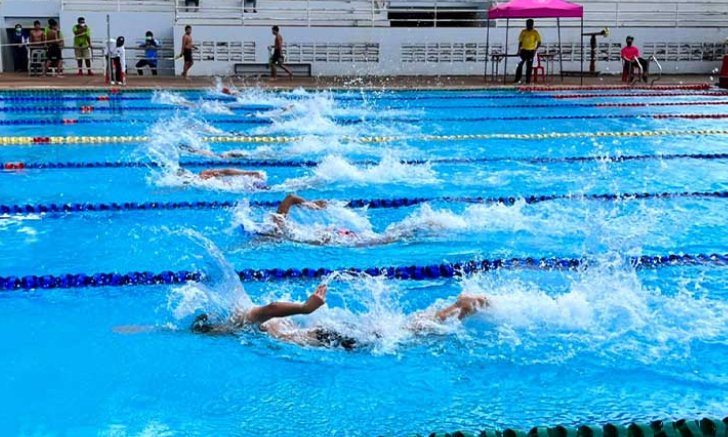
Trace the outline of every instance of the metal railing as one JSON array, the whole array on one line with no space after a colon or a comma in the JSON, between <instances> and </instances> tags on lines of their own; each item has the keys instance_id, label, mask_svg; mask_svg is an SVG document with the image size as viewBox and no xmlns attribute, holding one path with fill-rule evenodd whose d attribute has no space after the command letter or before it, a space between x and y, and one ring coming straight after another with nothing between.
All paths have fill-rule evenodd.
<instances>
[{"instance_id":1,"label":"metal railing","mask_svg":"<svg viewBox=\"0 0 728 437\"><path fill-rule=\"evenodd\" d=\"M61 0L61 10L84 11L107 12L173 12L175 0Z\"/></svg>"}]
</instances>

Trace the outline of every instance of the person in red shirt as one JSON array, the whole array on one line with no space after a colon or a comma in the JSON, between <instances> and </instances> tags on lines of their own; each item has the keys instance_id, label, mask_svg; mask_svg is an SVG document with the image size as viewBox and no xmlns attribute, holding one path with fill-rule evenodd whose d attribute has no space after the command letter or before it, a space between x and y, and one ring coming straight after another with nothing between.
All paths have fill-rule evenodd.
<instances>
[{"instance_id":1,"label":"person in red shirt","mask_svg":"<svg viewBox=\"0 0 728 437\"><path fill-rule=\"evenodd\" d=\"M636 65L640 65L642 69L642 80L647 83L649 62L643 58L641 58L639 49L633 45L634 38L631 36L627 36L626 41L626 46L621 49L621 56L623 63L623 77L628 77L630 83L633 80L632 67Z\"/></svg>"}]
</instances>

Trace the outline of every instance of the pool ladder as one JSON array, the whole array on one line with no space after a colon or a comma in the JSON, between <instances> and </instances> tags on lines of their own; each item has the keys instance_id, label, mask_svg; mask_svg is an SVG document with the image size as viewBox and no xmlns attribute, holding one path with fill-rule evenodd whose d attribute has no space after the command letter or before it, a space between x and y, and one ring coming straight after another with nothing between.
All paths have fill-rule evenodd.
<instances>
[{"instance_id":1,"label":"pool ladder","mask_svg":"<svg viewBox=\"0 0 728 437\"><path fill-rule=\"evenodd\" d=\"M662 76L663 70L662 66L654 55L650 55L649 62L653 62L657 65L658 71L657 78L652 79L650 82L650 86L653 86L656 81L661 80ZM644 74L642 66L638 61L637 66L639 70L639 75L634 77L630 83L633 87L637 81L638 83Z\"/></svg>"}]
</instances>

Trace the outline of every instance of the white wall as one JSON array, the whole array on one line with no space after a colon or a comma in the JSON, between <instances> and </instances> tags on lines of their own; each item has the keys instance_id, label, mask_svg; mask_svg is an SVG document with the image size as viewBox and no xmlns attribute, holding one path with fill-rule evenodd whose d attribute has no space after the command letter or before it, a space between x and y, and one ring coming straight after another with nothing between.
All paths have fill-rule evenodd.
<instances>
[{"instance_id":1,"label":"white wall","mask_svg":"<svg viewBox=\"0 0 728 437\"><path fill-rule=\"evenodd\" d=\"M312 62L312 74L320 75L481 75L485 69L481 54L477 62L402 62L402 45L412 43L482 43L480 54L484 52L485 28L374 28L283 27L281 32L287 43L344 43L373 42L379 44L379 62L354 63L334 62ZM726 29L714 28L671 29L629 28L612 29L609 38L599 38L599 42L622 42L628 34L634 36L637 44L650 42L681 43L712 43L725 41ZM197 42L204 41L239 41L256 43L255 63L266 63L268 59L267 47L273 43L269 27L215 26L193 26L193 39ZM666 74L707 74L720 66L720 62L688 61L675 62L662 61ZM233 62L197 61L190 72L191 75L231 75L233 70ZM522 23L515 22L509 33L509 54L517 50L517 37ZM579 28L562 28L563 43L574 43L579 41ZM506 28L491 29L490 40L492 44L504 44ZM621 72L619 61L597 63L597 68L603 72ZM545 42L557 42L557 30L552 28L544 28L541 33ZM176 50L179 50L184 27L175 25L174 35ZM564 70L579 70L579 62L564 62ZM508 71L512 73L515 69L515 58L510 58ZM180 61L176 64L177 74L181 71L182 65ZM588 54L588 38L584 38L585 48ZM602 30L597 28L584 31Z\"/></svg>"}]
</instances>

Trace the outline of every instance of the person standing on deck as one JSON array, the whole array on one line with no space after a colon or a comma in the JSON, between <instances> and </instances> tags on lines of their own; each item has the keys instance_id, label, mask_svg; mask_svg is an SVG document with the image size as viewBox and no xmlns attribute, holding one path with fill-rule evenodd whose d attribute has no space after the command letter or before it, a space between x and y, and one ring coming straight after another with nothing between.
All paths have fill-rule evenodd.
<instances>
[{"instance_id":1,"label":"person standing on deck","mask_svg":"<svg viewBox=\"0 0 728 437\"><path fill-rule=\"evenodd\" d=\"M83 76L83 69L82 69L84 61L87 69L87 74L90 76L94 75L91 69L91 33L90 28L86 25L84 17L78 17L77 24L73 27L74 39L74 49L78 67L78 75Z\"/></svg>"},{"instance_id":2,"label":"person standing on deck","mask_svg":"<svg viewBox=\"0 0 728 437\"><path fill-rule=\"evenodd\" d=\"M538 31L534 29L534 20L529 18L526 22L526 29L522 30L519 36L519 47L518 54L521 60L517 67L515 79L516 84L521 82L523 65L526 64L526 84L530 83L533 67L533 62L536 52L541 45L542 40Z\"/></svg>"},{"instance_id":3,"label":"person standing on deck","mask_svg":"<svg viewBox=\"0 0 728 437\"><path fill-rule=\"evenodd\" d=\"M280 66L283 70L287 72L290 80L292 79L293 75L290 69L287 68L283 63L284 61L282 52L283 42L283 38L280 33L278 26L272 26L272 32L274 36L273 54L272 55L269 62L271 70L271 80L276 80L277 76L276 66Z\"/></svg>"},{"instance_id":4,"label":"person standing on deck","mask_svg":"<svg viewBox=\"0 0 728 437\"><path fill-rule=\"evenodd\" d=\"M192 27L188 24L185 28L185 33L182 39L182 51L179 56L184 58L184 65L183 69L182 76L185 80L188 80L188 72L194 63L192 55L193 50L197 47L193 44L192 33Z\"/></svg>"}]
</instances>

